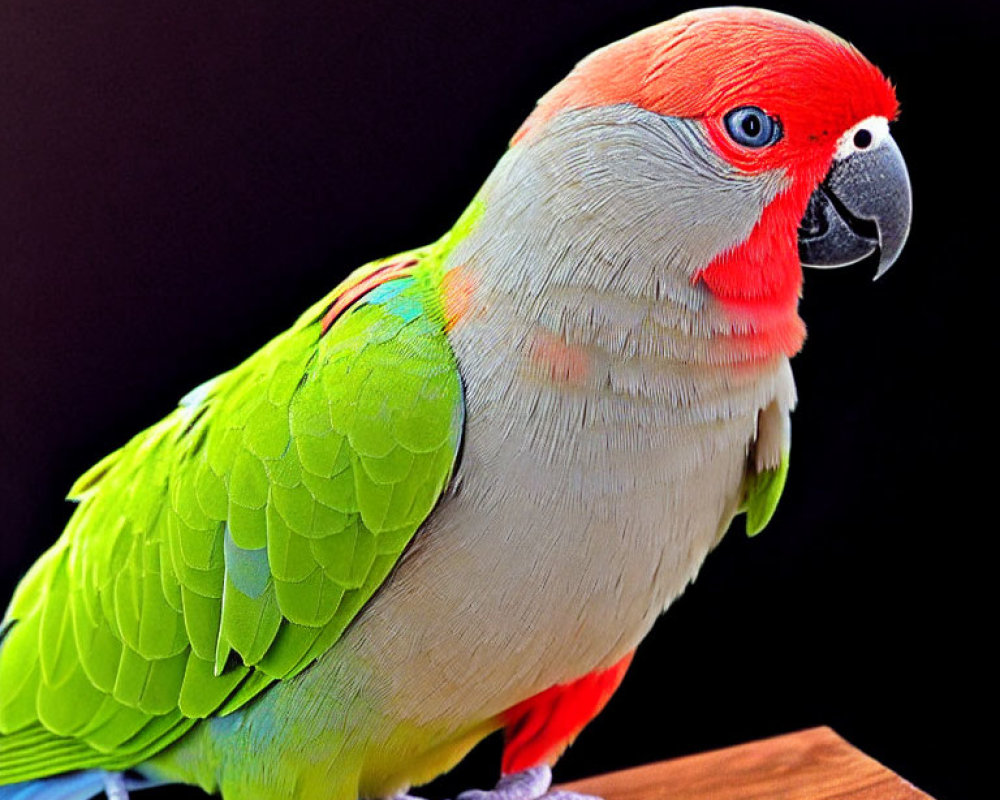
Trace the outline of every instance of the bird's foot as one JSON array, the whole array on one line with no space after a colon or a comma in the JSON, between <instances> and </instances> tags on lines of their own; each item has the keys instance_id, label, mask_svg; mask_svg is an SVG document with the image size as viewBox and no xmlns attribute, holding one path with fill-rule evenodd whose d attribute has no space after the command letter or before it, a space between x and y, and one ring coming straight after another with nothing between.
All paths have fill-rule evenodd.
<instances>
[{"instance_id":1,"label":"bird's foot","mask_svg":"<svg viewBox=\"0 0 1000 800\"><path fill-rule=\"evenodd\" d=\"M552 775L550 766L541 765L502 777L493 790L468 790L459 794L455 800L602 800L602 798L564 790L551 790ZM388 800L425 800L423 798L407 794L398 794Z\"/></svg>"},{"instance_id":2,"label":"bird's foot","mask_svg":"<svg viewBox=\"0 0 1000 800\"><path fill-rule=\"evenodd\" d=\"M103 780L104 790L107 800L129 800L129 795L124 774L120 772L107 772L102 775Z\"/></svg>"},{"instance_id":3,"label":"bird's foot","mask_svg":"<svg viewBox=\"0 0 1000 800\"><path fill-rule=\"evenodd\" d=\"M563 790L550 791L552 779L551 767L545 765L540 765L520 772L505 776L498 782L492 791L471 790L460 793L455 800L601 800L592 796Z\"/></svg>"},{"instance_id":4,"label":"bird's foot","mask_svg":"<svg viewBox=\"0 0 1000 800\"><path fill-rule=\"evenodd\" d=\"M98 775L103 784L104 792L107 800L129 800L130 792L162 785L164 781L149 778L131 771L127 773L118 772L98 771Z\"/></svg>"}]
</instances>

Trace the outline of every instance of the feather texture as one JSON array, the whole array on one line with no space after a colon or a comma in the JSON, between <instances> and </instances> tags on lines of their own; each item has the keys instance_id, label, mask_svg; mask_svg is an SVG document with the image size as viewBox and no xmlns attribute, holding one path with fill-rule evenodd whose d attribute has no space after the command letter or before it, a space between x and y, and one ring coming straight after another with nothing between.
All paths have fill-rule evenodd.
<instances>
[{"instance_id":1,"label":"feather texture","mask_svg":"<svg viewBox=\"0 0 1000 800\"><path fill-rule=\"evenodd\" d=\"M448 482L455 461L462 429L462 389L433 292L441 251L431 248L398 261L407 267L390 271L391 290L369 280L363 293L351 290L385 265L364 267L293 326L240 366L190 392L175 411L81 476L69 494L79 504L62 537L21 583L0 632L0 783L30 780L67 769L129 767L153 755L184 734L199 719L237 709L275 681L293 677L334 642L386 576ZM346 292L353 296L331 319L327 313Z\"/></svg>"}]
</instances>

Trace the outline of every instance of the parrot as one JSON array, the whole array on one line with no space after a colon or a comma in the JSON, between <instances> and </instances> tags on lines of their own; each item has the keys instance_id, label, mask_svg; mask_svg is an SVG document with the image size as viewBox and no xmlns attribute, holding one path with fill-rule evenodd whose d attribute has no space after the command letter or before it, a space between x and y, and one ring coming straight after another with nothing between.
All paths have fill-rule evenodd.
<instances>
[{"instance_id":1,"label":"parrot","mask_svg":"<svg viewBox=\"0 0 1000 800\"><path fill-rule=\"evenodd\" d=\"M0 625L0 800L121 800L150 785L189 784L231 800L396 798L453 768L483 737L503 731L499 783L459 794L459 800L569 800L582 796L552 787L552 766L620 686L637 647L741 513L751 537L768 525L786 483L796 391L790 364L806 339L798 309L805 267L833 268L868 260L881 276L898 258L910 228L912 194L905 162L888 128L899 112L894 86L853 45L815 24L760 8L726 7L687 12L594 51L539 100L454 226L433 244L361 266L250 358L189 392L170 413L86 471L68 492L74 511L61 535L19 582Z\"/></svg>"}]
</instances>

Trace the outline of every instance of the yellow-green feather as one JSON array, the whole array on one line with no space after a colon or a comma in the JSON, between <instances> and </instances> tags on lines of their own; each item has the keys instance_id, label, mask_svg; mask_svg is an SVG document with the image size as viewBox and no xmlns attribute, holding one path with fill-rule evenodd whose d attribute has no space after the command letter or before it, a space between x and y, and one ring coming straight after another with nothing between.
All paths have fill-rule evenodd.
<instances>
[{"instance_id":1,"label":"yellow-green feather","mask_svg":"<svg viewBox=\"0 0 1000 800\"><path fill-rule=\"evenodd\" d=\"M786 482L789 466L789 450L783 451L779 465L775 468L752 473L746 478L745 501L741 509L746 515L745 523L747 536L754 537L767 526L775 512Z\"/></svg>"},{"instance_id":2,"label":"yellow-green feather","mask_svg":"<svg viewBox=\"0 0 1000 800\"><path fill-rule=\"evenodd\" d=\"M385 263L366 266L250 359L192 392L173 413L97 464L77 481L69 496L79 504L61 538L22 581L0 628L0 785L91 766L118 769L135 765L167 747L202 718L234 711L276 681L294 676L331 646L387 575L447 484L458 450L463 411L461 381L447 340L437 290L448 239L407 256L418 260L386 302L356 301L323 333L323 315L337 296Z\"/></svg>"}]
</instances>

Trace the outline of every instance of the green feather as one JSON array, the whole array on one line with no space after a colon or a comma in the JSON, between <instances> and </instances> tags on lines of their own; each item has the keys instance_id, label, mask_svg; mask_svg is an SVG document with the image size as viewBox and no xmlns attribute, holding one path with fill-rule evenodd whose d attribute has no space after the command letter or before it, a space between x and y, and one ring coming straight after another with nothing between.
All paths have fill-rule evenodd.
<instances>
[{"instance_id":1,"label":"green feather","mask_svg":"<svg viewBox=\"0 0 1000 800\"><path fill-rule=\"evenodd\" d=\"M154 715L166 714L176 709L187 663L187 652L181 652L171 657L151 660L147 679L136 704L141 711Z\"/></svg>"},{"instance_id":2,"label":"green feather","mask_svg":"<svg viewBox=\"0 0 1000 800\"><path fill-rule=\"evenodd\" d=\"M191 718L204 718L212 714L226 699L250 671L248 667L236 667L228 669L217 675L214 669L214 660L201 659L192 653L188 658L179 696L178 709L185 716Z\"/></svg>"},{"instance_id":3,"label":"green feather","mask_svg":"<svg viewBox=\"0 0 1000 800\"><path fill-rule=\"evenodd\" d=\"M330 648L387 576L448 483L458 450L463 411L461 383L447 338L438 291L442 258L452 239L413 255L420 261L392 290L355 302L325 331L323 317L338 294L385 263L366 266L248 361L191 391L171 414L86 471L69 492L78 505L61 538L21 582L0 631L0 783L31 779L69 769L123 769L154 756L207 717L233 712L279 680L291 678Z\"/></svg>"},{"instance_id":4,"label":"green feather","mask_svg":"<svg viewBox=\"0 0 1000 800\"><path fill-rule=\"evenodd\" d=\"M765 528L774 514L783 491L789 468L789 451L785 450L782 454L781 462L777 468L753 473L747 479L745 502L741 510L746 512L746 532L749 537L755 536Z\"/></svg>"}]
</instances>

